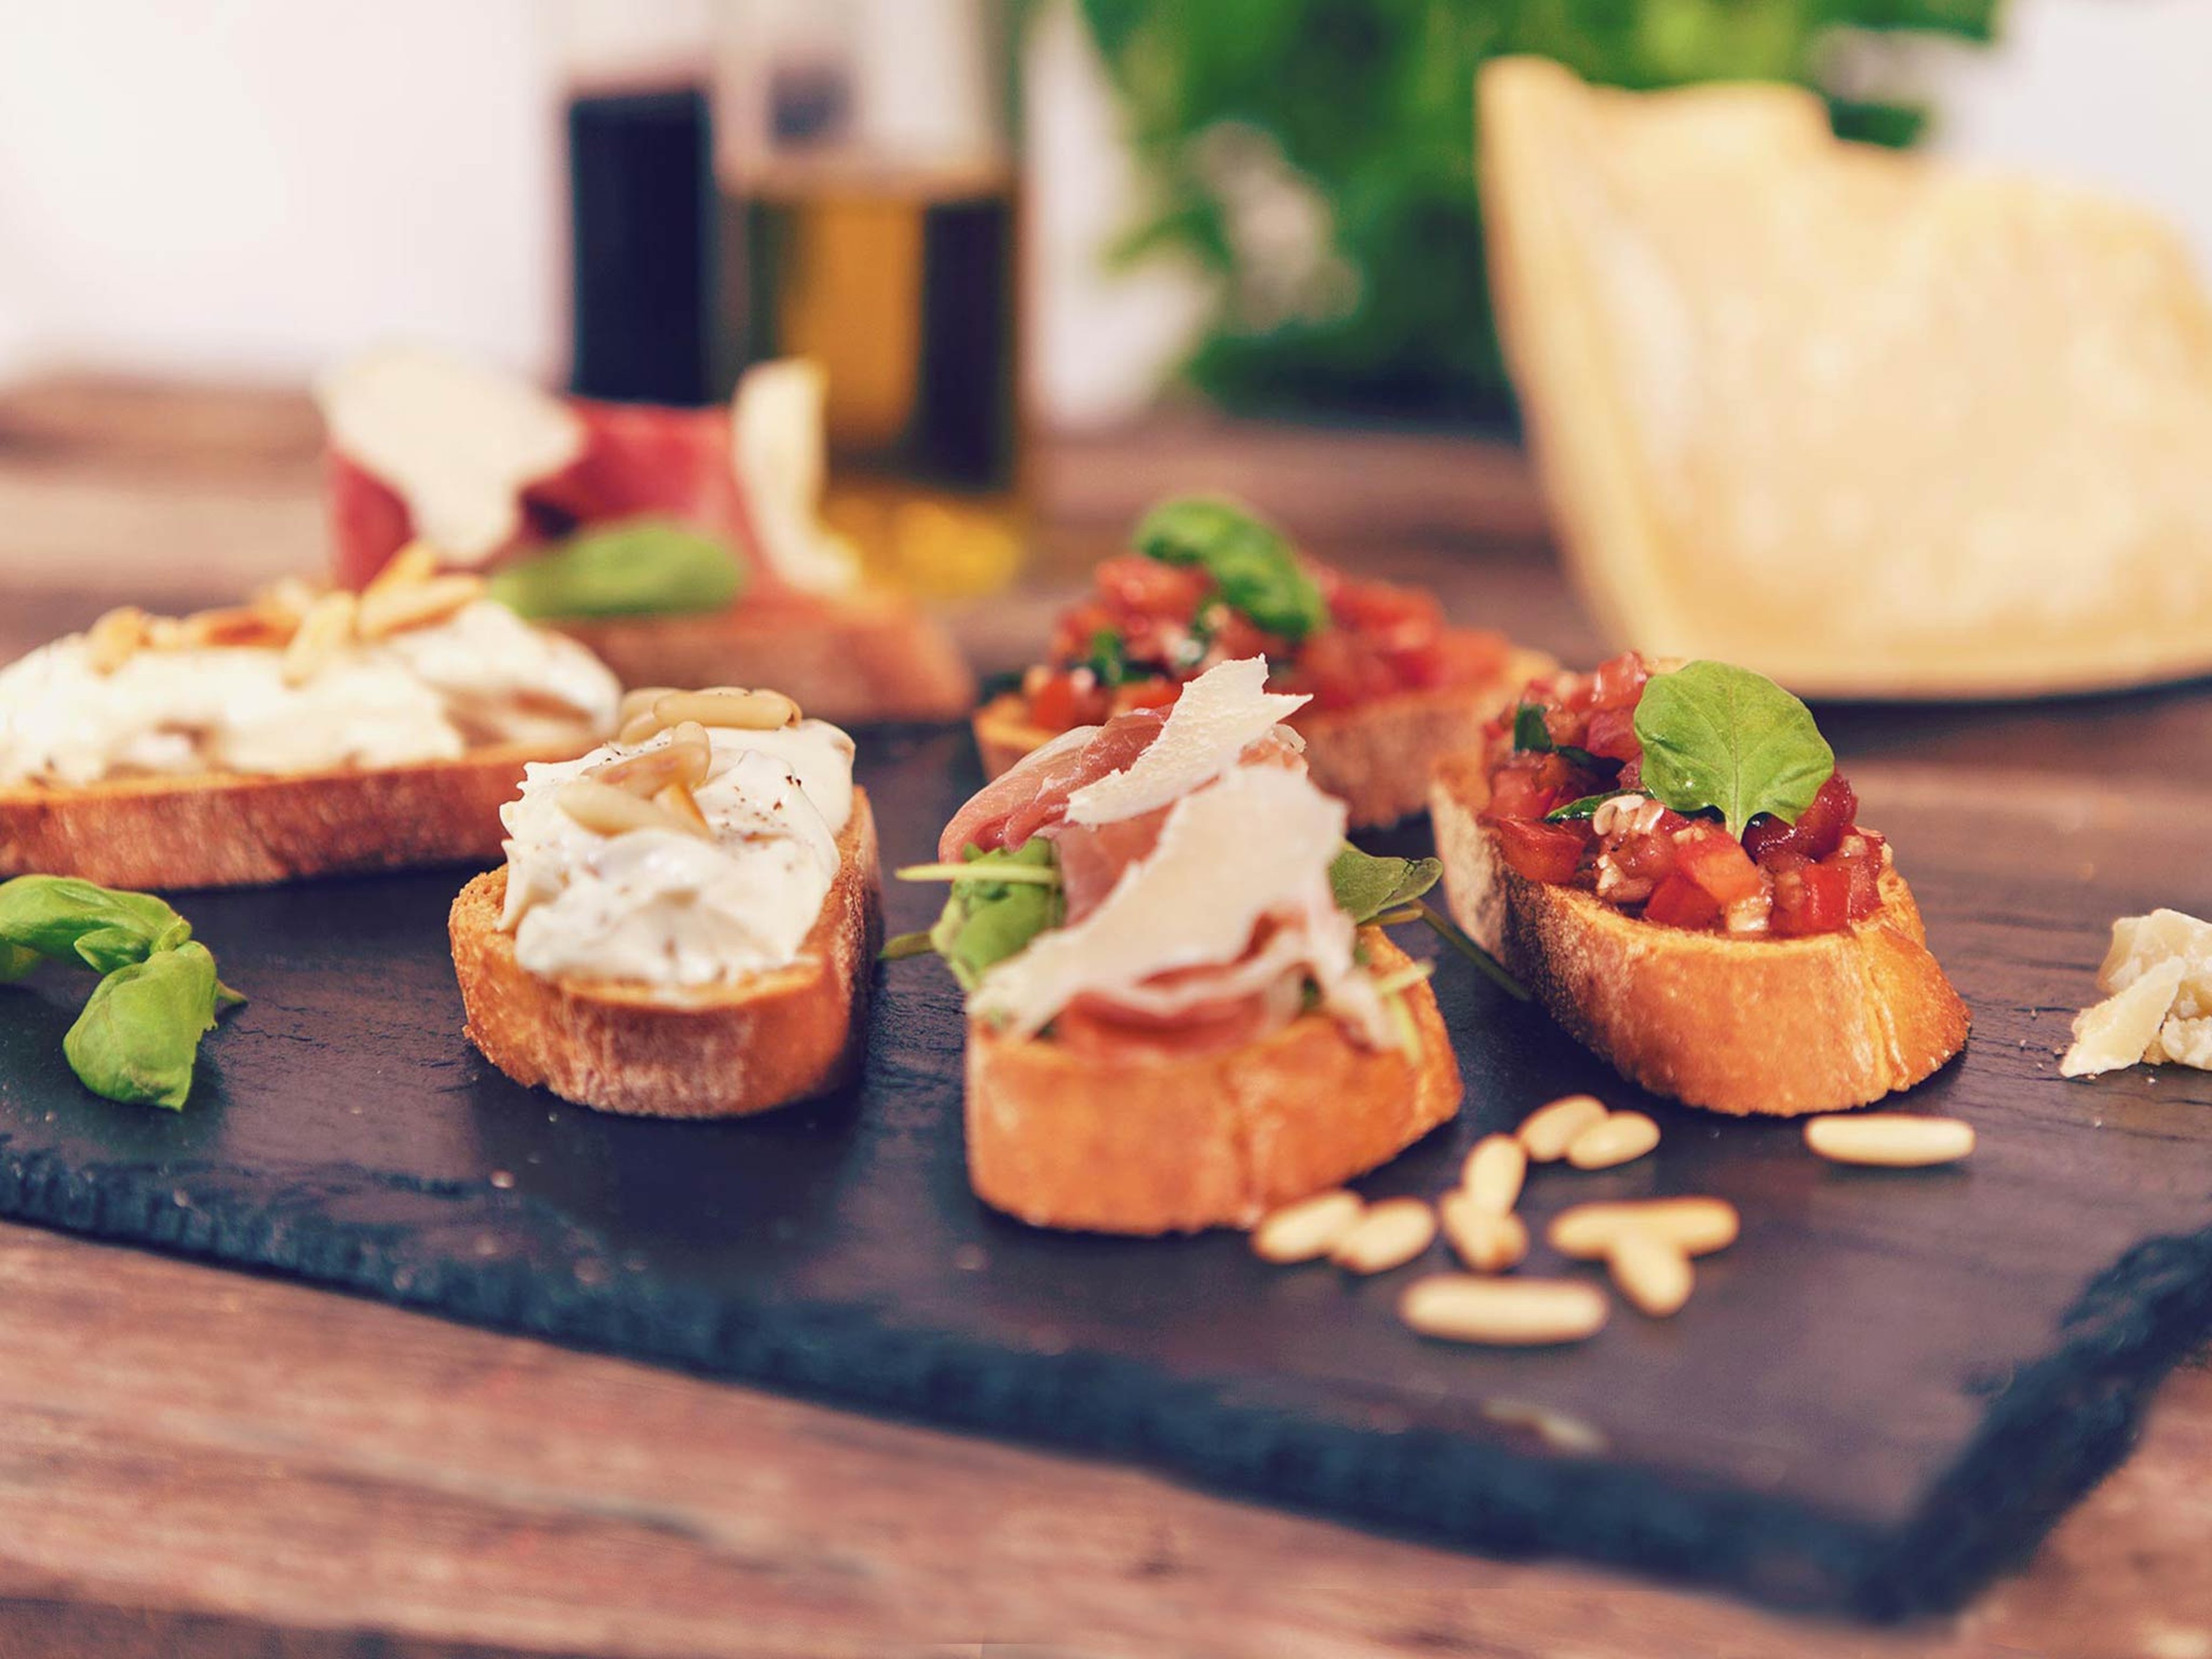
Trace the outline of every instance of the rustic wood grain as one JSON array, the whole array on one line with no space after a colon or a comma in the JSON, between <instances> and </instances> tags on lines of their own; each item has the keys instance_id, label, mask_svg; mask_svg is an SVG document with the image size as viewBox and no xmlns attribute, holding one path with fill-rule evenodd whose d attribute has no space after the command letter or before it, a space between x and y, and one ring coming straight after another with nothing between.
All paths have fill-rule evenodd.
<instances>
[{"instance_id":1,"label":"rustic wood grain","mask_svg":"<svg viewBox=\"0 0 2212 1659\"><path fill-rule=\"evenodd\" d=\"M2027 1570L1944 1624L1883 1634L1804 1624L1580 1569L1477 1559L1194 1492L1142 1472L985 1443L445 1324L375 1304L0 1225L0 1654L210 1655L1221 1653L1280 1655L1891 1656L2212 1656L2212 1370L2185 1368L2155 1402L2138 1454L2059 1526ZM175 607L212 602L311 558L319 537L313 436L299 401L58 383L0 402L0 657L128 597ZM1481 594L1497 622L1577 658L1598 644L1537 547L1533 499L1509 456L1483 445L1364 439L1355 467L1334 441L1190 429L1184 435L1057 448L1043 470L1047 550L1020 602L970 611L969 634L989 664L1016 662L1053 597L1158 488L1224 483L1269 502L1324 544L1413 576L1485 560ZM2106 789L2157 790L2183 814L2201 807L2212 787L2174 757L2206 752L2212 697L2191 689L1996 711L1838 711L1839 745L1902 787L1942 789L1950 766L2029 788L2098 769L2059 805L2089 814Z\"/></svg>"}]
</instances>

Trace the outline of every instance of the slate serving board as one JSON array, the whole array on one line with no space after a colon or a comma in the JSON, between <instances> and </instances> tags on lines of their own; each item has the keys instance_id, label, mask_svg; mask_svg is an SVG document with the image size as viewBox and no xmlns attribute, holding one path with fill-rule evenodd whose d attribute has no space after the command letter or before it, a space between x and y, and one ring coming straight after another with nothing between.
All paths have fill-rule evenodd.
<instances>
[{"instance_id":1,"label":"slate serving board","mask_svg":"<svg viewBox=\"0 0 2212 1659\"><path fill-rule=\"evenodd\" d=\"M1232 1235L1157 1243L1034 1233L981 1208L963 1176L958 997L933 962L884 971L864 1085L847 1096L744 1123L678 1125L611 1120L512 1086L464 1043L443 926L459 872L180 898L249 1003L207 1044L194 1101L182 1115L106 1104L79 1090L59 1054L83 982L52 972L0 997L0 1213L332 1284L447 1315L968 1427L1138 1460L1233 1491L1500 1553L1556 1552L1717 1585L1768 1601L1887 1619L1955 1602L2030 1547L2059 1510L2124 1452L2144 1390L2212 1322L2212 1078L2172 1072L2061 1083L2052 1058L2119 911L2208 900L2186 817L2118 803L2088 814L2017 788L1963 792L1956 779L1886 764L1855 773L1869 819L1893 834L1943 957L1977 1017L1969 1053L1909 1103L1974 1119L1983 1146L1962 1169L1906 1173L1845 1170L1814 1161L1790 1125L1730 1123L1641 1099L1556 1030L1447 956L1436 980L1469 1085L1463 1116L1363 1185L1374 1194L1441 1192L1470 1142L1558 1093L1586 1087L1657 1115L1666 1135L1656 1156L1607 1174L1537 1171L1523 1205L1533 1224L1582 1199L1709 1191L1735 1201L1746 1224L1737 1247L1700 1263L1698 1293L1675 1320L1653 1323L1623 1308L1593 1342L1559 1351L1493 1352L1422 1342L1392 1312L1409 1271L1355 1282L1327 1267L1267 1268ZM964 733L910 731L864 739L862 765L893 861L921 855L978 778ZM921 925L933 893L893 887L890 927ZM1580 1427L1565 1441L1529 1426L1530 1407Z\"/></svg>"}]
</instances>

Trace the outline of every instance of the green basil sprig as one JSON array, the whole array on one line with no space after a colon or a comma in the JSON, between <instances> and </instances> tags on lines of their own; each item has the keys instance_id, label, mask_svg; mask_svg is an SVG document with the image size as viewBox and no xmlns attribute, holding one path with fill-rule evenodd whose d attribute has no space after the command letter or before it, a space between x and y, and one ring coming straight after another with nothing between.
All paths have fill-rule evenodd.
<instances>
[{"instance_id":1,"label":"green basil sprig","mask_svg":"<svg viewBox=\"0 0 2212 1659\"><path fill-rule=\"evenodd\" d=\"M1369 926L1415 904L1441 878L1441 861L1432 857L1415 860L1370 854L1347 842L1330 866L1329 877L1336 903L1359 926Z\"/></svg>"},{"instance_id":2,"label":"green basil sprig","mask_svg":"<svg viewBox=\"0 0 2212 1659\"><path fill-rule=\"evenodd\" d=\"M1054 847L1048 839L1037 836L1014 849L982 850L972 845L963 850L963 867L977 873L954 877L945 905L936 923L925 933L896 936L885 944L882 954L886 960L932 952L942 957L964 990L974 990L990 967L1024 951L1038 933L1060 924L1064 910ZM920 865L898 872L902 878L939 880L952 874L949 868ZM1011 869L1023 873L994 880L989 872Z\"/></svg>"},{"instance_id":3,"label":"green basil sprig","mask_svg":"<svg viewBox=\"0 0 2212 1659\"><path fill-rule=\"evenodd\" d=\"M1718 662L1698 660L1650 679L1635 709L1634 729L1643 748L1643 790L1679 812L1719 810L1730 835L1740 837L1751 819L1762 812L1794 823L1835 770L1834 755L1803 702L1764 675Z\"/></svg>"},{"instance_id":4,"label":"green basil sprig","mask_svg":"<svg viewBox=\"0 0 2212 1659\"><path fill-rule=\"evenodd\" d=\"M487 581L487 595L530 620L554 620L649 614L674 614L718 610L730 604L743 591L744 572L736 555L723 543L670 520L641 517L608 523L579 532L545 551L501 568Z\"/></svg>"},{"instance_id":5,"label":"green basil sprig","mask_svg":"<svg viewBox=\"0 0 2212 1659\"><path fill-rule=\"evenodd\" d=\"M1199 568L1215 582L1223 602L1244 615L1264 631L1296 643L1328 623L1328 606L1319 589L1285 536L1239 505L1217 497L1191 496L1170 501L1153 509L1139 524L1133 538L1137 551L1164 563Z\"/></svg>"},{"instance_id":6,"label":"green basil sprig","mask_svg":"<svg viewBox=\"0 0 2212 1659\"><path fill-rule=\"evenodd\" d=\"M76 1074L93 1092L118 1102L181 1109L189 1094L198 1043L222 1009L245 1000L221 981L212 954L191 937L190 924L163 901L150 895L116 891L76 878L30 874L0 884L0 982L22 977L42 959L78 963L103 975L64 1042L64 1054Z\"/></svg>"},{"instance_id":7,"label":"green basil sprig","mask_svg":"<svg viewBox=\"0 0 2212 1659\"><path fill-rule=\"evenodd\" d=\"M1512 728L1514 750L1525 752L1555 753L1574 765L1586 770L1601 770L1620 766L1620 763L1595 755L1578 746L1555 744L1551 738L1543 707L1534 703L1521 703L1516 709Z\"/></svg>"}]
</instances>

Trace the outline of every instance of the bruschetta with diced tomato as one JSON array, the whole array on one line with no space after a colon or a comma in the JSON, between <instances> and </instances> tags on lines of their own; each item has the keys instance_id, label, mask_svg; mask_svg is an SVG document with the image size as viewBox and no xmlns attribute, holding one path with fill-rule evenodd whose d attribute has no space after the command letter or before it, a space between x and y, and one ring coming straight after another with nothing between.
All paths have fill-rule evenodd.
<instances>
[{"instance_id":1,"label":"bruschetta with diced tomato","mask_svg":"<svg viewBox=\"0 0 2212 1659\"><path fill-rule=\"evenodd\" d=\"M1059 735L974 797L944 830L938 864L901 873L951 883L951 900L928 934L894 943L894 953L933 950L967 991L966 1134L971 1184L986 1203L1040 1226L1147 1235L1250 1224L1268 1210L1378 1165L1456 1113L1462 1083L1423 965L1414 963L1374 925L1433 882L1435 866L1371 859L1345 846L1346 810L1308 775L1305 741L1285 721L1304 698L1267 691L1267 664L1256 658L1224 662L1189 682L1171 708L1139 708Z\"/></svg>"},{"instance_id":2,"label":"bruschetta with diced tomato","mask_svg":"<svg viewBox=\"0 0 2212 1659\"><path fill-rule=\"evenodd\" d=\"M994 776L1062 732L1138 709L1170 705L1191 680L1222 661L1264 655L1271 688L1306 699L1291 723L1305 738L1308 770L1321 788L1346 802L1354 828L1380 827L1423 810L1429 770L1437 757L1478 744L1485 722L1527 678L1553 665L1543 654L1516 648L1497 632L1448 624L1434 596L1416 589L1345 575L1299 553L1284 535L1243 507L1223 500L1194 497L1166 502L1139 523L1130 550L1099 564L1091 594L1058 619L1048 660L1027 672L1019 688L983 706L974 723L986 774Z\"/></svg>"},{"instance_id":3,"label":"bruschetta with diced tomato","mask_svg":"<svg viewBox=\"0 0 2212 1659\"><path fill-rule=\"evenodd\" d=\"M1476 748L1437 766L1431 809L1450 908L1462 927L1537 994L1565 1027L1633 1080L1661 1094L1725 1113L1799 1115L1859 1106L1924 1079L1960 1049L1969 1014L1927 946L1921 916L1884 836L1858 822L1856 797L1803 703L1764 677L1719 663L1652 664L1631 653L1587 673L1554 673L1533 680Z\"/></svg>"}]
</instances>

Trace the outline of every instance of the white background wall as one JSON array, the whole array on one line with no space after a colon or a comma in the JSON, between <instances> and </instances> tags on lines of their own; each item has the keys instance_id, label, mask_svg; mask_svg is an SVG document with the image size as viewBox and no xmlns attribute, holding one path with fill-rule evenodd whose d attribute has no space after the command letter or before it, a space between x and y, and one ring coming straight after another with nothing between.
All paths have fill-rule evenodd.
<instances>
[{"instance_id":1,"label":"white background wall","mask_svg":"<svg viewBox=\"0 0 2212 1659\"><path fill-rule=\"evenodd\" d=\"M392 333L448 341L536 374L557 374L565 349L558 5L536 0L0 0L0 374L59 362L142 372L295 380L349 346ZM2026 165L2109 186L2159 207L2183 223L2212 269L2212 0L2013 0L1998 52L1916 54L1911 63L1947 110L1942 147L1978 160ZM1197 313L1187 276L1167 266L1111 279L1097 270L1094 252L1123 221L1135 183L1114 143L1114 110L1079 28L1064 10L1048 18L1035 45L1030 153L1052 187L1035 203L1031 252L1041 295L1033 313L1032 387L1048 415L1079 421L1111 419L1142 401Z\"/></svg>"}]
</instances>

